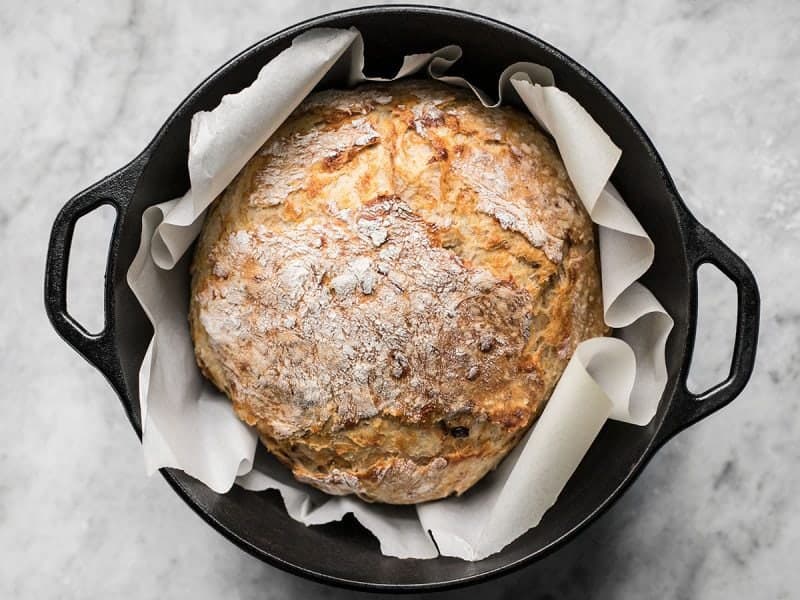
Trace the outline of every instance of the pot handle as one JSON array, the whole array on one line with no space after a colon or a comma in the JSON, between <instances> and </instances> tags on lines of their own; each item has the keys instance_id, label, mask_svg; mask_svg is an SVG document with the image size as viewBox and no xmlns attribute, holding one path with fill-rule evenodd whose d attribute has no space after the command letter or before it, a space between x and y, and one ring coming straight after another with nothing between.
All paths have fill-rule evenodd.
<instances>
[{"instance_id":1,"label":"pot handle","mask_svg":"<svg viewBox=\"0 0 800 600\"><path fill-rule=\"evenodd\" d=\"M689 315L690 347L694 348L697 320L697 302L698 292L697 279L698 267L707 263L714 265L735 284L737 291L737 313L735 338L730 370L726 379L699 394L694 394L687 389L687 379L693 352L688 352L678 380L676 398L659 431L657 447L685 428L728 404L742 391L750 377L754 366L758 336L760 299L755 277L744 261L731 250L711 232L690 216L686 231L690 274L690 295L691 309Z\"/></svg>"},{"instance_id":2,"label":"pot handle","mask_svg":"<svg viewBox=\"0 0 800 600\"><path fill-rule=\"evenodd\" d=\"M44 291L45 309L52 324L60 336L93 365L101 371L118 393L123 393L124 381L114 343L113 306L113 291L120 225L123 221L127 207L133 195L139 172L135 161L76 195L59 212L52 227L46 260ZM104 325L101 332L94 334L89 332L69 314L67 304L67 281L70 252L75 225L79 219L102 205L110 205L116 210L116 217L109 247L105 276L104 307Z\"/></svg>"}]
</instances>

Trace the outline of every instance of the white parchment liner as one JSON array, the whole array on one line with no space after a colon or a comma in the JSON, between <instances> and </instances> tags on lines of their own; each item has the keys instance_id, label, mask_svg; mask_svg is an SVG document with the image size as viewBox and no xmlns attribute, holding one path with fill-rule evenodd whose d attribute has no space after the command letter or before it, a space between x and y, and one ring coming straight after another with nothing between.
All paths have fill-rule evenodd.
<instances>
[{"instance_id":1,"label":"white parchment liner","mask_svg":"<svg viewBox=\"0 0 800 600\"><path fill-rule=\"evenodd\" d=\"M161 467L179 468L222 494L236 483L250 490L279 489L291 517L309 525L339 520L349 512L379 539L382 553L399 557L432 558L439 553L476 561L496 552L541 521L608 418L645 426L654 415L666 381L664 347L673 321L651 293L637 281L653 261L654 245L608 180L622 152L574 99L556 87L549 69L529 63L516 63L504 71L498 85L499 97L517 95L543 128L553 136L575 188L599 230L605 323L617 329L619 338L595 338L579 344L539 420L501 465L462 497L403 507L370 504L351 497L331 497L295 481L286 468L261 452L254 468L257 434L236 417L227 398L204 379L196 365L187 322L189 286L185 253L201 229L205 210L277 128L322 79L340 87L370 80L363 73L363 42L357 30L315 29L298 36L290 47L263 67L254 83L240 92L224 97L217 109L192 116L188 164L191 188L183 197L149 207L144 213L141 245L128 273L128 282L153 324L155 333L139 373L145 463L149 474ZM462 51L451 45L431 54L407 56L395 79L427 68L427 74L449 84L471 87L465 80L444 75ZM485 105L497 106L480 91L472 88Z\"/></svg>"}]
</instances>

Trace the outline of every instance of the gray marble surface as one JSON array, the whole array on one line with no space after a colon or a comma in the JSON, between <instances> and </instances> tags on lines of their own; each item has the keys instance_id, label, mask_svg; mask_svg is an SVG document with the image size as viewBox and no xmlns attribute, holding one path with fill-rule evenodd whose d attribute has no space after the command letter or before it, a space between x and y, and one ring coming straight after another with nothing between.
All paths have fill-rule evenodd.
<instances>
[{"instance_id":1,"label":"gray marble surface","mask_svg":"<svg viewBox=\"0 0 800 600\"><path fill-rule=\"evenodd\" d=\"M59 6L39 0L0 2L0 190L0 252L3 262L0 302L0 598L171 597L215 598L350 597L351 593L310 583L259 563L223 539L186 508L161 479L145 477L139 445L107 383L54 334L42 310L42 273L48 231L57 211L71 195L125 163L142 149L180 100L212 70L246 46L295 21L357 2L76 2ZM800 361L800 317L795 259L800 250L800 79L800 4L790 0L767 2L526 2L477 0L457 5L504 20L542 36L588 67L624 101L655 141L691 210L751 264L762 288L763 314L758 364L749 387L733 404L670 441L624 498L579 539L538 565L471 590L441 596L564 598L728 597L795 598L800 584L796 547L800 534ZM703 286L703 307L708 316L695 361L695 379L709 383L723 378L729 357L721 350L730 338L731 287L718 279ZM96 297L110 215L104 215L85 231L90 250L73 272L71 303L74 312L97 324Z\"/></svg>"}]
</instances>

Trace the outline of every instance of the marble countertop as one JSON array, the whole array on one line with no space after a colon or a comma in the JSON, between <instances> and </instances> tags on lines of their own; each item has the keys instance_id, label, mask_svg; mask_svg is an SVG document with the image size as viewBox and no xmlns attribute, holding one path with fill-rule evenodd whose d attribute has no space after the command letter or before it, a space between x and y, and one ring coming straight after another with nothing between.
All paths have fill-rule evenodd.
<instances>
[{"instance_id":1,"label":"marble countertop","mask_svg":"<svg viewBox=\"0 0 800 600\"><path fill-rule=\"evenodd\" d=\"M102 377L56 337L42 310L42 276L47 237L56 212L70 196L128 161L143 148L178 102L206 75L244 47L296 21L356 2L81 2L58 8L41 0L0 4L0 63L3 128L0 138L0 254L6 262L0 287L0 439L0 598L109 597L347 598L354 594L305 581L260 563L226 541L193 514L159 477L146 478L140 450L116 398ZM750 264L760 282L763 312L758 364L747 390L730 406L679 435L660 452L625 496L581 537L544 561L500 580L437 597L628 598L796 597L800 582L795 546L800 537L800 393L800 314L793 297L800 289L793 267L800 250L800 79L800 4L788 0L756 3L690 2L629 3L622 0L539 2L473 0L457 6L496 17L541 36L589 68L620 97L653 138L690 209ZM697 385L722 380L727 370L733 296L730 284L719 277L703 284L704 328L699 337L694 375ZM89 250L71 275L72 311L97 324L96 301L111 215L105 214L84 231Z\"/></svg>"}]
</instances>

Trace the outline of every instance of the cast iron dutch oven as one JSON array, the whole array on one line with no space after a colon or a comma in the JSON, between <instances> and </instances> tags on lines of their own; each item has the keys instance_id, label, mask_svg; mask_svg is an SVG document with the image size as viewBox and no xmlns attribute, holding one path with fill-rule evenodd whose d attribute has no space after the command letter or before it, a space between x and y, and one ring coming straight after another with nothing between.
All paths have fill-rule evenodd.
<instances>
[{"instance_id":1,"label":"cast iron dutch oven","mask_svg":"<svg viewBox=\"0 0 800 600\"><path fill-rule=\"evenodd\" d=\"M450 558L403 560L382 556L376 540L350 517L339 523L309 528L289 518L276 492L252 493L236 487L222 496L179 471L166 469L161 472L176 492L209 524L252 555L289 571L329 583L352 587L394 591L435 589L476 582L534 562L583 530L619 497L653 455L672 435L730 402L744 388L754 365L759 317L759 295L754 277L744 262L693 217L681 199L663 163L644 131L617 98L581 65L530 34L484 17L448 9L413 6L380 6L333 13L293 26L260 42L229 61L195 89L173 113L146 149L131 163L71 199L57 216L51 233L45 276L45 304L57 333L105 375L120 398L134 430L141 437L141 422L138 404L138 370L153 329L126 283L126 272L139 246L143 209L183 194L188 189L187 156L191 116L197 111L213 109L224 95L241 89L253 81L262 66L287 47L295 36L313 27L358 27L366 42L367 72L386 75L397 69L402 55L429 51L450 44L461 44L465 54L454 70L486 90L494 91L498 76L505 66L517 61L532 61L552 68L558 85L582 104L624 152L612 180L655 243L655 262L643 280L676 321L667 346L668 381L656 416L646 428L608 422L557 501L539 525L493 556L473 563ZM738 312L731 370L726 380L699 396L687 391L686 378L694 344L697 307L697 267L704 263L714 264L735 283L738 293ZM74 225L79 218L106 203L118 212L109 250L105 284L105 328L94 336L68 315L66 303L67 268Z\"/></svg>"}]
</instances>

